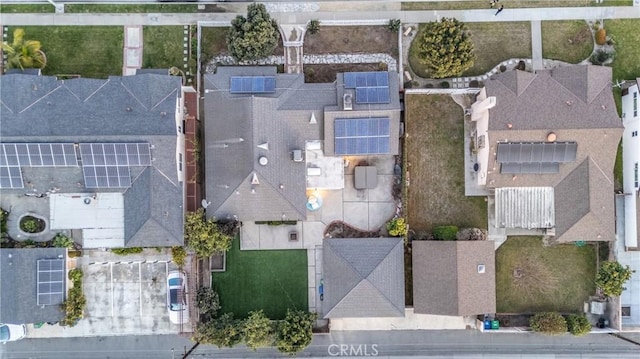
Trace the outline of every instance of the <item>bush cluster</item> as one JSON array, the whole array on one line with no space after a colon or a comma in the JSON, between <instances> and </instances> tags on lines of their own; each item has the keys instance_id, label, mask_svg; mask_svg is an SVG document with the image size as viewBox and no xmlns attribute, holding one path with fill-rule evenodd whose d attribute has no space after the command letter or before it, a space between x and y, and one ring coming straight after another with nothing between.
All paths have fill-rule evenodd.
<instances>
[{"instance_id":1,"label":"bush cluster","mask_svg":"<svg viewBox=\"0 0 640 359\"><path fill-rule=\"evenodd\" d=\"M533 331L541 333L547 335L560 335L566 333L568 329L566 320L561 314L554 312L544 312L542 313L538 313L530 318L530 326Z\"/></svg>"},{"instance_id":2,"label":"bush cluster","mask_svg":"<svg viewBox=\"0 0 640 359\"><path fill-rule=\"evenodd\" d=\"M62 248L72 248L74 244L74 240L62 233L58 233L53 239L51 244L55 247Z\"/></svg>"},{"instance_id":3,"label":"bush cluster","mask_svg":"<svg viewBox=\"0 0 640 359\"><path fill-rule=\"evenodd\" d=\"M144 249L140 247L125 247L123 248L115 248L111 250L113 254L121 255L125 255L141 253Z\"/></svg>"},{"instance_id":4,"label":"bush cluster","mask_svg":"<svg viewBox=\"0 0 640 359\"><path fill-rule=\"evenodd\" d=\"M602 290L603 294L609 297L613 297L620 296L625 288L624 285L631 277L634 272L628 265L624 266L618 262L610 261L606 261L602 263L596 277L596 286Z\"/></svg>"},{"instance_id":5,"label":"bush cluster","mask_svg":"<svg viewBox=\"0 0 640 359\"><path fill-rule=\"evenodd\" d=\"M588 320L585 316L581 315L569 315L566 319L568 330L572 335L577 336L582 336L587 334L591 331L592 327L591 323Z\"/></svg>"},{"instance_id":6,"label":"bush cluster","mask_svg":"<svg viewBox=\"0 0 640 359\"><path fill-rule=\"evenodd\" d=\"M316 19L311 19L307 25L307 33L311 34L312 35L318 33L320 30L320 21Z\"/></svg>"},{"instance_id":7,"label":"bush cluster","mask_svg":"<svg viewBox=\"0 0 640 359\"><path fill-rule=\"evenodd\" d=\"M388 232L390 236L395 237L403 237L407 235L408 230L408 226L404 218L400 217L395 217L391 221L387 223L386 227Z\"/></svg>"},{"instance_id":8,"label":"bush cluster","mask_svg":"<svg viewBox=\"0 0 640 359\"><path fill-rule=\"evenodd\" d=\"M175 246L171 248L172 260L179 268L182 268L185 264L187 254L186 251L184 247Z\"/></svg>"},{"instance_id":9,"label":"bush cluster","mask_svg":"<svg viewBox=\"0 0 640 359\"><path fill-rule=\"evenodd\" d=\"M62 320L61 325L66 326L75 326L79 320L83 317L83 312L86 305L86 300L82 288L82 281L83 273L81 269L78 268L70 270L67 277L73 282L73 288L70 289L68 293L67 300L61 305L66 314L65 318Z\"/></svg>"}]
</instances>

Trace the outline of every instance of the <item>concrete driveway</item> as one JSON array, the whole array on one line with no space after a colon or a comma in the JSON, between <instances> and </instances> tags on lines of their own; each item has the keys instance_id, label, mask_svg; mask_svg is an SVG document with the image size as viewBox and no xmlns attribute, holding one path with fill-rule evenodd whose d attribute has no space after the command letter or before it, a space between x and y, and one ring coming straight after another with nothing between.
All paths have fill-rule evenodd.
<instances>
[{"instance_id":1,"label":"concrete driveway","mask_svg":"<svg viewBox=\"0 0 640 359\"><path fill-rule=\"evenodd\" d=\"M95 251L85 251L85 255L77 263L84 271L83 288L87 303L84 318L74 327L66 328L55 325L45 325L40 328L29 328L29 337L58 337L163 334L172 334L191 330L191 323L181 326L170 323L166 306L166 294L167 288L166 279L168 271L176 269L175 265L169 262L171 257L167 249L160 253L152 249L147 249L140 255L118 256L109 252Z\"/></svg>"}]
</instances>

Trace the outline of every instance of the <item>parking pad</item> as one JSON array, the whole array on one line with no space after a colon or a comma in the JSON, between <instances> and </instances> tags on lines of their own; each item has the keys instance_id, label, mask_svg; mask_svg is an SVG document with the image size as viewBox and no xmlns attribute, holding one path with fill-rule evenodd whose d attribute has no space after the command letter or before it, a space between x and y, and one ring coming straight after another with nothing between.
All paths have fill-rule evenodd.
<instances>
[{"instance_id":1,"label":"parking pad","mask_svg":"<svg viewBox=\"0 0 640 359\"><path fill-rule=\"evenodd\" d=\"M83 269L85 273L83 284L83 288L87 301L84 319L79 322L77 326L66 330L82 330L84 335L167 334L180 332L180 327L169 322L166 306L166 277L169 270L176 269L173 265L164 261L157 261L148 263L139 262L107 262L84 264Z\"/></svg>"}]
</instances>

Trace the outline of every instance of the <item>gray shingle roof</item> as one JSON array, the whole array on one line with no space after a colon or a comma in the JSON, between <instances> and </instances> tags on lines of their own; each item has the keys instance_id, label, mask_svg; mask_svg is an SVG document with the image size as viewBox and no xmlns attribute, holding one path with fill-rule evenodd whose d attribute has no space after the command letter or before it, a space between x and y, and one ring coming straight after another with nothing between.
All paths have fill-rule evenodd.
<instances>
[{"instance_id":1,"label":"gray shingle roof","mask_svg":"<svg viewBox=\"0 0 640 359\"><path fill-rule=\"evenodd\" d=\"M61 248L25 248L23 249L0 249L0 323L22 324L46 322L56 322L63 319L65 315L59 305L37 306L37 260L42 259L56 259L60 256L65 257L66 251Z\"/></svg>"},{"instance_id":2,"label":"gray shingle roof","mask_svg":"<svg viewBox=\"0 0 640 359\"><path fill-rule=\"evenodd\" d=\"M413 292L414 313L427 314L461 316L495 313L496 309L495 282L495 250L493 241L412 241ZM478 273L478 264L484 264L485 273Z\"/></svg>"},{"instance_id":3,"label":"gray shingle roof","mask_svg":"<svg viewBox=\"0 0 640 359\"><path fill-rule=\"evenodd\" d=\"M322 304L323 318L364 317L404 317L405 300L404 295L404 246L402 238L367 238L345 239L324 239L323 253L324 297Z\"/></svg>"},{"instance_id":4,"label":"gray shingle roof","mask_svg":"<svg viewBox=\"0 0 640 359\"><path fill-rule=\"evenodd\" d=\"M518 71L511 71L496 75L485 83L486 95L496 97L496 106L489 110L489 133L488 138L489 154L487 184L489 188L510 187L530 187L553 186L555 195L556 237L557 242L569 242L579 240L611 240L615 239L614 216L613 167L623 127L617 113L611 89L611 68L595 66L568 66L531 74ZM558 141L575 141L578 145L576 161L562 164L557 174L501 174L495 155L498 142L545 142L550 131L554 133Z\"/></svg>"},{"instance_id":5,"label":"gray shingle roof","mask_svg":"<svg viewBox=\"0 0 640 359\"><path fill-rule=\"evenodd\" d=\"M327 85L305 86L303 75L289 74L276 74L274 67L220 67L215 75L205 75L205 149L207 185L206 190L208 200L212 202L208 213L217 218L230 218L234 216L241 220L280 220L284 219L299 220L306 218L306 186L304 162L293 162L291 154L293 150L304 149L305 141L320 139L322 123L309 124L311 113L315 112L317 116L322 108L335 103L335 88ZM276 76L276 92L258 95L244 94L230 94L229 89L231 76ZM259 164L259 157L265 157L269 162L265 165ZM260 184L251 184L255 177Z\"/></svg>"},{"instance_id":6,"label":"gray shingle roof","mask_svg":"<svg viewBox=\"0 0 640 359\"><path fill-rule=\"evenodd\" d=\"M131 167L133 186L127 189L96 189L101 192L123 192L125 197L125 229L127 245L151 246L178 245L182 243L183 219L183 189L178 177L176 153L177 149L176 106L180 93L180 78L164 75L145 74L125 77L111 77L107 80L87 79L58 80L54 77L43 76L9 75L0 76L0 135L3 142L148 142L151 146L152 164L148 169ZM45 190L53 186L60 188L61 193L96 192L96 190L76 186L83 181L82 168L23 168L24 178L36 188ZM24 190L3 190L2 193L19 193ZM153 226L150 221L158 223Z\"/></svg>"}]
</instances>

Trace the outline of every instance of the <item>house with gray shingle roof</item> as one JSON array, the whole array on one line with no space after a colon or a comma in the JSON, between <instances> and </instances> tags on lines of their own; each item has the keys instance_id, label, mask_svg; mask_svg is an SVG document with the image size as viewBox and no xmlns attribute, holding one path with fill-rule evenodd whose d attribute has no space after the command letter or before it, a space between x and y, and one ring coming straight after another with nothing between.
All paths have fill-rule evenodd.
<instances>
[{"instance_id":1,"label":"house with gray shingle roof","mask_svg":"<svg viewBox=\"0 0 640 359\"><path fill-rule=\"evenodd\" d=\"M339 74L336 83L305 83L303 74L280 74L275 67L246 67L218 67L216 74L205 75L205 122L204 147L206 163L206 195L211 204L206 211L209 216L221 219L236 219L242 221L262 221L305 220L307 216L307 191L318 189L341 189L344 185L343 156L394 155L400 150L398 142L400 111L398 88L397 74L383 72L369 73L374 81L381 80L381 86L369 86L371 97L360 89L360 98L356 95L357 88L344 85L344 74ZM354 134L336 133L333 123L340 119L341 130L346 130L347 125L354 125ZM333 143L339 143L343 152L336 155Z\"/></svg>"},{"instance_id":2,"label":"house with gray shingle roof","mask_svg":"<svg viewBox=\"0 0 640 359\"><path fill-rule=\"evenodd\" d=\"M379 317L403 317L405 312L404 273L404 244L402 238L333 238L324 240L323 251L323 281L324 299L322 303L322 316L326 319L332 318Z\"/></svg>"},{"instance_id":3,"label":"house with gray shingle roof","mask_svg":"<svg viewBox=\"0 0 640 359\"><path fill-rule=\"evenodd\" d=\"M65 296L67 272L65 266L66 249L62 248L2 248L0 252L0 303L0 323L9 323L13 324L57 322L65 318L65 312L60 308ZM45 269L40 261L57 261L61 270L52 270L51 266ZM39 281L46 283L39 286ZM45 273L39 273L39 268Z\"/></svg>"},{"instance_id":4,"label":"house with gray shingle roof","mask_svg":"<svg viewBox=\"0 0 640 359\"><path fill-rule=\"evenodd\" d=\"M54 77L13 74L0 76L0 135L2 139L0 158L0 191L2 197L13 196L17 203L27 193L41 198L45 213L38 213L47 219L51 231L76 230L73 237L80 237L84 248L109 247L170 246L183 245L184 197L182 99L180 78L163 75L146 74L126 77L111 77L106 80L84 78L60 80Z\"/></svg>"},{"instance_id":5,"label":"house with gray shingle roof","mask_svg":"<svg viewBox=\"0 0 640 359\"><path fill-rule=\"evenodd\" d=\"M493 241L433 241L413 240L412 245L413 300L414 312L418 314L425 314L459 316L466 316L496 313L495 250Z\"/></svg>"},{"instance_id":6,"label":"house with gray shingle roof","mask_svg":"<svg viewBox=\"0 0 640 359\"><path fill-rule=\"evenodd\" d=\"M473 136L477 175L475 185L486 188L495 201L495 226L508 231L525 229L554 238L558 242L589 241L612 241L615 237L614 215L613 170L617 149L622 133L622 125L617 113L611 87L611 68L596 66L568 66L532 73L514 70L496 75L487 80L471 109L471 120L475 126Z\"/></svg>"}]
</instances>

